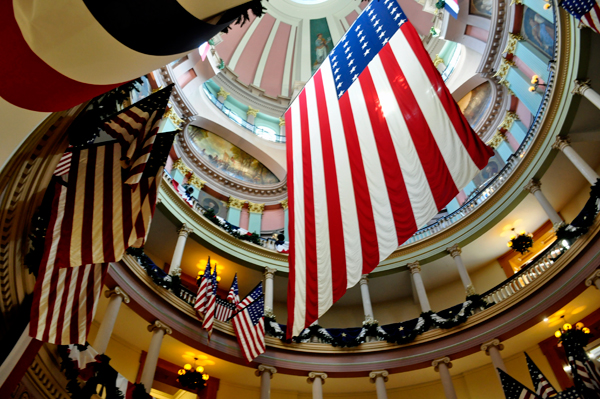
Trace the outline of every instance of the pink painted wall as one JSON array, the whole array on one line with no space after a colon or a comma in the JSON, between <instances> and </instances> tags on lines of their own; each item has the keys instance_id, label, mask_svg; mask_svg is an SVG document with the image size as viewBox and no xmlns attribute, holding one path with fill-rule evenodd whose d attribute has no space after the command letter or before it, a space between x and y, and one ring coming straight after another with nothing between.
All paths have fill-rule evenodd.
<instances>
[{"instance_id":1,"label":"pink painted wall","mask_svg":"<svg viewBox=\"0 0 600 399\"><path fill-rule=\"evenodd\" d=\"M168 155L165 166L165 170L170 173L172 169L173 161L173 160L170 155L169 157Z\"/></svg>"},{"instance_id":2,"label":"pink painted wall","mask_svg":"<svg viewBox=\"0 0 600 399\"><path fill-rule=\"evenodd\" d=\"M284 225L284 211L282 207L278 209L268 210L264 210L262 218L261 230L272 230L283 229Z\"/></svg>"},{"instance_id":3,"label":"pink painted wall","mask_svg":"<svg viewBox=\"0 0 600 399\"><path fill-rule=\"evenodd\" d=\"M489 36L489 32L488 31L481 28L470 25L467 25L465 32L466 35L471 36L481 41L486 42L487 42L488 36Z\"/></svg>"},{"instance_id":4,"label":"pink painted wall","mask_svg":"<svg viewBox=\"0 0 600 399\"><path fill-rule=\"evenodd\" d=\"M292 67L294 65L295 57L295 47L298 30L296 29L294 37L294 43L292 51L292 59L291 63ZM289 86L288 91L289 89L289 94L290 98L293 92L293 83L294 85L293 78L293 73L290 73Z\"/></svg>"},{"instance_id":5,"label":"pink painted wall","mask_svg":"<svg viewBox=\"0 0 600 399\"><path fill-rule=\"evenodd\" d=\"M351 24L358 18L358 14L356 11L352 11L350 14L345 17L349 25L353 25Z\"/></svg>"},{"instance_id":6,"label":"pink painted wall","mask_svg":"<svg viewBox=\"0 0 600 399\"><path fill-rule=\"evenodd\" d=\"M531 126L533 116L532 115L529 110L525 105L525 104L518 100L517 104L515 113L516 112L519 117L520 121L525 124L526 128L527 127Z\"/></svg>"},{"instance_id":7,"label":"pink painted wall","mask_svg":"<svg viewBox=\"0 0 600 399\"><path fill-rule=\"evenodd\" d=\"M368 1L361 1L359 4L359 8L362 10L364 10L369 3ZM404 10L404 5L402 7Z\"/></svg>"},{"instance_id":8,"label":"pink painted wall","mask_svg":"<svg viewBox=\"0 0 600 399\"><path fill-rule=\"evenodd\" d=\"M428 34L432 25L432 14L423 11L423 6L415 1L403 1L401 6L403 10L412 24L420 35L425 36ZM361 2L361 5L366 3L365 2Z\"/></svg>"},{"instance_id":9,"label":"pink painted wall","mask_svg":"<svg viewBox=\"0 0 600 399\"><path fill-rule=\"evenodd\" d=\"M186 86L190 81L197 77L197 75L194 69L190 69L188 70L177 77L177 80L179 84L182 88Z\"/></svg>"},{"instance_id":10,"label":"pink painted wall","mask_svg":"<svg viewBox=\"0 0 600 399\"><path fill-rule=\"evenodd\" d=\"M247 230L249 225L249 213L246 207L241 210L240 224L239 228L240 227Z\"/></svg>"},{"instance_id":11,"label":"pink painted wall","mask_svg":"<svg viewBox=\"0 0 600 399\"><path fill-rule=\"evenodd\" d=\"M237 25L231 25L231 30L226 34L222 36L224 41L217 46L216 47L219 56L223 59L226 64L229 63L234 52L242 38L256 17L250 12L249 17L250 20L246 22L243 26Z\"/></svg>"},{"instance_id":12,"label":"pink painted wall","mask_svg":"<svg viewBox=\"0 0 600 399\"><path fill-rule=\"evenodd\" d=\"M269 14L265 14L261 19L258 25L244 49L238 62L235 71L238 75L241 82L248 84L252 83L254 79L260 59L266 44L269 35L275 22L275 18Z\"/></svg>"},{"instance_id":13,"label":"pink painted wall","mask_svg":"<svg viewBox=\"0 0 600 399\"><path fill-rule=\"evenodd\" d=\"M268 56L260 87L264 89L266 94L276 97L281 94L283 74L284 72L285 59L287 54L287 47L291 30L291 25L283 23L280 23L274 40Z\"/></svg>"},{"instance_id":14,"label":"pink painted wall","mask_svg":"<svg viewBox=\"0 0 600 399\"><path fill-rule=\"evenodd\" d=\"M513 151L514 152L518 149L519 145L518 141L515 138L510 131L507 131L505 134L507 140L509 145Z\"/></svg>"}]
</instances>

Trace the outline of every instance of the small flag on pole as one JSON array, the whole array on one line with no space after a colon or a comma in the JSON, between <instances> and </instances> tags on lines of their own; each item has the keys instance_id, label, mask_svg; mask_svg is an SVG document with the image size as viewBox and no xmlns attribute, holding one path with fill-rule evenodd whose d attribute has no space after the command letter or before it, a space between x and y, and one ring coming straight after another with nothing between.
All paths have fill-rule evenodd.
<instances>
[{"instance_id":1,"label":"small flag on pole","mask_svg":"<svg viewBox=\"0 0 600 399\"><path fill-rule=\"evenodd\" d=\"M207 288L206 305L206 309L202 325L202 328L208 332L209 341L212 334L216 310L217 288L217 270L216 266L213 270L213 273L209 280L209 283Z\"/></svg>"},{"instance_id":2,"label":"small flag on pole","mask_svg":"<svg viewBox=\"0 0 600 399\"><path fill-rule=\"evenodd\" d=\"M263 296L263 289L262 282L260 282L241 302L237 304L237 309L242 309L247 306L253 302L257 299Z\"/></svg>"},{"instance_id":3,"label":"small flag on pole","mask_svg":"<svg viewBox=\"0 0 600 399\"><path fill-rule=\"evenodd\" d=\"M564 0L558 4L577 19L584 25L590 28L597 33L600 33L600 8L597 0Z\"/></svg>"},{"instance_id":4,"label":"small flag on pole","mask_svg":"<svg viewBox=\"0 0 600 399\"><path fill-rule=\"evenodd\" d=\"M554 388L527 354L525 353L526 358L529 372L537 395L541 397L542 399L546 399L550 396L557 394L557 392Z\"/></svg>"},{"instance_id":5,"label":"small flag on pole","mask_svg":"<svg viewBox=\"0 0 600 399\"><path fill-rule=\"evenodd\" d=\"M194 307L200 319L200 314L206 311L207 302L208 288L211 278L212 280L211 273L210 258L209 256L207 263L203 276L201 278L200 284L198 289L196 301Z\"/></svg>"},{"instance_id":6,"label":"small flag on pole","mask_svg":"<svg viewBox=\"0 0 600 399\"><path fill-rule=\"evenodd\" d=\"M522 384L513 378L502 370L498 368L498 371L500 375L503 390L507 399L541 399L540 397L531 391Z\"/></svg>"},{"instance_id":7,"label":"small flag on pole","mask_svg":"<svg viewBox=\"0 0 600 399\"><path fill-rule=\"evenodd\" d=\"M259 355L265 352L265 339L264 316L264 297L260 296L233 316L231 320L241 349L248 362L250 362Z\"/></svg>"},{"instance_id":8,"label":"small flag on pole","mask_svg":"<svg viewBox=\"0 0 600 399\"><path fill-rule=\"evenodd\" d=\"M227 300L237 306L238 303L240 302L238 284L237 273L236 273L230 289L227 298Z\"/></svg>"}]
</instances>

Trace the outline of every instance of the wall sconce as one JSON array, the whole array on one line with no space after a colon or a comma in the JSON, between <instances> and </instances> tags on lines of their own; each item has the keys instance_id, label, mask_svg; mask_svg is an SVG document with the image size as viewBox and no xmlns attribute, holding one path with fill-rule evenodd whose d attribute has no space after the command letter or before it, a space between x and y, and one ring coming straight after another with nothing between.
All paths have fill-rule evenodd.
<instances>
[{"instance_id":1,"label":"wall sconce","mask_svg":"<svg viewBox=\"0 0 600 399\"><path fill-rule=\"evenodd\" d=\"M547 87L547 84L539 83L539 76L537 75L533 75L531 79L531 84L533 85L529 87L529 91L531 92L535 92L539 86Z\"/></svg>"}]
</instances>

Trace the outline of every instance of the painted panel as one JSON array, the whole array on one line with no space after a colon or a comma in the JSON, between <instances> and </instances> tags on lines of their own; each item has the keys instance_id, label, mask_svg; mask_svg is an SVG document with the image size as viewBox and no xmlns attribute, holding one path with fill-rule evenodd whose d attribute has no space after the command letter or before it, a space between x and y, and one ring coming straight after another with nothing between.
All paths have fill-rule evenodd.
<instances>
[{"instance_id":1,"label":"painted panel","mask_svg":"<svg viewBox=\"0 0 600 399\"><path fill-rule=\"evenodd\" d=\"M530 43L536 48L548 56L549 59L553 59L554 33L555 31L554 24L543 17L530 8L525 6L521 30L521 35L524 36L525 40Z\"/></svg>"},{"instance_id":2,"label":"painted panel","mask_svg":"<svg viewBox=\"0 0 600 399\"><path fill-rule=\"evenodd\" d=\"M334 44L333 44L328 24L326 18L320 18L322 19L310 20L311 59L311 73L314 73L324 61L329 53L333 48Z\"/></svg>"},{"instance_id":3,"label":"painted panel","mask_svg":"<svg viewBox=\"0 0 600 399\"><path fill-rule=\"evenodd\" d=\"M468 93L460 100L457 102L460 108L470 125L473 127L478 125L492 104L492 88L490 82L484 82Z\"/></svg>"},{"instance_id":4,"label":"painted panel","mask_svg":"<svg viewBox=\"0 0 600 399\"><path fill-rule=\"evenodd\" d=\"M275 18L268 14L264 14L243 50L239 59L236 65L235 70L239 80L244 83L248 84L253 83L259 62L266 45L270 33L275 23Z\"/></svg>"},{"instance_id":5,"label":"painted panel","mask_svg":"<svg viewBox=\"0 0 600 399\"><path fill-rule=\"evenodd\" d=\"M266 167L259 161L235 145L215 134L204 129L193 126L189 126L188 131L193 142L198 150L200 156L205 161L231 177L247 182L258 184L274 184L279 182L279 179Z\"/></svg>"},{"instance_id":6,"label":"painted panel","mask_svg":"<svg viewBox=\"0 0 600 399\"><path fill-rule=\"evenodd\" d=\"M259 86L264 89L266 94L276 97L280 96L284 70L284 66L289 38L291 29L291 25L283 23L280 24L270 50L265 67L263 77Z\"/></svg>"},{"instance_id":7,"label":"painted panel","mask_svg":"<svg viewBox=\"0 0 600 399\"><path fill-rule=\"evenodd\" d=\"M200 190L198 193L198 200L201 206L206 209L212 209L215 214L226 219L227 217L227 207L225 203L208 193L204 191Z\"/></svg>"},{"instance_id":8,"label":"painted panel","mask_svg":"<svg viewBox=\"0 0 600 399\"><path fill-rule=\"evenodd\" d=\"M484 17L491 18L493 6L493 0L471 0L470 3L469 14L475 15Z\"/></svg>"},{"instance_id":9,"label":"painted panel","mask_svg":"<svg viewBox=\"0 0 600 399\"><path fill-rule=\"evenodd\" d=\"M227 65L231 59L236 48L242 39L244 35L251 25L256 17L253 13L249 13L249 20L242 25L236 24L232 24L229 29L228 33L222 35L223 40L216 48L220 57L221 57Z\"/></svg>"}]
</instances>

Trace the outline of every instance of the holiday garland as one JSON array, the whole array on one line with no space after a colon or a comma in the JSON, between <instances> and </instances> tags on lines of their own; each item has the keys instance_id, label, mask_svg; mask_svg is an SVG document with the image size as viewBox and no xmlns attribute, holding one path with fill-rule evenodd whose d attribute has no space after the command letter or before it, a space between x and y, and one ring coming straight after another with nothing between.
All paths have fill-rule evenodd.
<instances>
[{"instance_id":1,"label":"holiday garland","mask_svg":"<svg viewBox=\"0 0 600 399\"><path fill-rule=\"evenodd\" d=\"M244 234L245 233L240 233L240 227L234 225L220 218L215 215L214 210L210 209L204 209L203 214L206 218L214 224L222 228L235 238L253 243L257 245L261 245L260 237L257 233L253 233L249 232Z\"/></svg>"}]
</instances>

